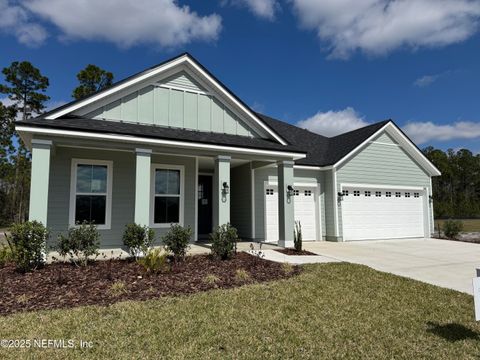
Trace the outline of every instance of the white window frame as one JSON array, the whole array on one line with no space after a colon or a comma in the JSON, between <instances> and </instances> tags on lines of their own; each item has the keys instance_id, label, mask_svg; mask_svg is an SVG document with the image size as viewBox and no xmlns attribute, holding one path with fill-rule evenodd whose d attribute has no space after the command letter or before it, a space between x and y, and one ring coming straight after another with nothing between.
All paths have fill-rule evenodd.
<instances>
[{"instance_id":1,"label":"white window frame","mask_svg":"<svg viewBox=\"0 0 480 360\"><path fill-rule=\"evenodd\" d=\"M69 213L69 223L70 227L76 227L75 220L76 197L77 193L76 189L77 183L77 169L79 164L86 165L99 165L107 167L107 180L106 205L105 224L96 224L98 230L111 230L112 198L113 170L113 161L104 160L82 159L72 159L71 168L70 200ZM90 195L101 195L103 194L93 193Z\"/></svg>"},{"instance_id":2,"label":"white window frame","mask_svg":"<svg viewBox=\"0 0 480 360\"><path fill-rule=\"evenodd\" d=\"M179 199L180 197L179 212L179 222L174 224L184 225L184 212L185 190L184 192L185 180L184 178L185 174L185 166L181 165L159 164L152 164L151 171L151 181L150 214L150 228L170 228L172 224L170 223L154 223L154 207L156 194L155 193L155 174L156 170L160 169L169 170L180 170L180 192ZM161 194L157 195L159 196L165 197L170 195Z\"/></svg>"}]
</instances>

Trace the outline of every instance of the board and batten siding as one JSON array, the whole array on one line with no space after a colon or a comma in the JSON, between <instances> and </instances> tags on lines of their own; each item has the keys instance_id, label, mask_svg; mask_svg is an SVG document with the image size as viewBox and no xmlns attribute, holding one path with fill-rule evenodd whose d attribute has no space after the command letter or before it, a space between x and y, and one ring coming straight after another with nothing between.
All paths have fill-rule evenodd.
<instances>
[{"instance_id":1,"label":"board and batten siding","mask_svg":"<svg viewBox=\"0 0 480 360\"><path fill-rule=\"evenodd\" d=\"M265 181L272 182L277 182L278 180L276 167L263 168L255 169L254 187L255 207L255 239L262 242L265 238L265 186L264 188ZM317 203L320 207L319 211L321 224L322 238L325 234L326 229L325 222L325 204L324 177L319 170L314 170L294 169L294 183L315 183L320 184L320 193Z\"/></svg>"},{"instance_id":2,"label":"board and batten siding","mask_svg":"<svg viewBox=\"0 0 480 360\"><path fill-rule=\"evenodd\" d=\"M99 160L113 161L111 230L99 230L101 237L101 249L119 248L123 246L122 237L126 224L134 222L135 188L135 154L126 152L102 150L77 149L68 147L58 147L51 159L47 226L52 231L48 246L56 245L57 238L60 233L66 234L69 226L70 188L72 159ZM195 228L195 158L152 155L152 163L185 165L185 188L184 225ZM155 229L157 244L167 229ZM150 172L144 176L151 176ZM150 203L144 205L149 207Z\"/></svg>"},{"instance_id":3,"label":"board and batten siding","mask_svg":"<svg viewBox=\"0 0 480 360\"><path fill-rule=\"evenodd\" d=\"M395 186L410 186L426 188L428 192L427 196L431 195L430 182L430 177L414 159L386 133L384 132L375 139L341 166L337 170L337 188L340 192L340 184L345 183L365 184ZM339 238L342 236L342 213L340 204L338 211ZM429 204L430 218L432 212L432 208ZM433 231L433 225L431 221L431 231Z\"/></svg>"},{"instance_id":4,"label":"board and batten siding","mask_svg":"<svg viewBox=\"0 0 480 360\"><path fill-rule=\"evenodd\" d=\"M231 211L231 224L237 229L239 237L243 239L252 239L252 198L251 193L252 189L251 174L251 165L249 163L231 169L231 182L230 201Z\"/></svg>"},{"instance_id":5,"label":"board and batten siding","mask_svg":"<svg viewBox=\"0 0 480 360\"><path fill-rule=\"evenodd\" d=\"M209 132L222 133L254 137L254 132L235 114L211 94L202 89L197 83L183 72L163 81L142 88L104 105L86 114L86 117L101 119L134 122Z\"/></svg>"}]
</instances>

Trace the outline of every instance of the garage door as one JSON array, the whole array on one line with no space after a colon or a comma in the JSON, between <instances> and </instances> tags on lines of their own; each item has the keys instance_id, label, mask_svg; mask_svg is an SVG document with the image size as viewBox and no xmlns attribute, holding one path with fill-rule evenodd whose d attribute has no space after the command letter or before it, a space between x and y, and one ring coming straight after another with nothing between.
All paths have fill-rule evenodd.
<instances>
[{"instance_id":1,"label":"garage door","mask_svg":"<svg viewBox=\"0 0 480 360\"><path fill-rule=\"evenodd\" d=\"M302 228L302 232L303 240L308 241L316 240L316 203L315 188L295 187L294 206L295 221L300 221ZM278 192L276 186L267 186L265 192L265 200L266 208L265 219L266 241L275 242L279 240L278 225Z\"/></svg>"},{"instance_id":2,"label":"garage door","mask_svg":"<svg viewBox=\"0 0 480 360\"><path fill-rule=\"evenodd\" d=\"M344 240L356 240L424 237L424 195L423 191L415 190L393 189L350 187L343 187L342 212L343 234Z\"/></svg>"}]
</instances>

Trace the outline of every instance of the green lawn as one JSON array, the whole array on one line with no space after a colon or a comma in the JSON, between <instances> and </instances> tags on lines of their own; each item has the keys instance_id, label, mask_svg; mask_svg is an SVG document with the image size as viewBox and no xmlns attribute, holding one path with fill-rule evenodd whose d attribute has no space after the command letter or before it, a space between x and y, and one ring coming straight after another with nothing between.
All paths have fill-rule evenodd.
<instances>
[{"instance_id":1,"label":"green lawn","mask_svg":"<svg viewBox=\"0 0 480 360\"><path fill-rule=\"evenodd\" d=\"M319 358L434 359L471 359L480 357L480 326L473 321L473 298L468 295L373 270L365 266L342 263L311 265L298 277L267 284L246 286L231 290L217 290L187 297L169 298L145 302L124 302L107 308L91 307L20 314L0 318L0 339L71 339L93 341L93 350L68 350L40 349L34 350L0 349L0 359L33 358L37 359L92 358L138 359L142 358L195 359L269 358L273 359L294 358Z\"/></svg>"},{"instance_id":2,"label":"green lawn","mask_svg":"<svg viewBox=\"0 0 480 360\"><path fill-rule=\"evenodd\" d=\"M480 219L460 219L458 220L462 221L464 226L463 231L466 232L480 232ZM435 231L437 231L439 223L442 228L444 222L447 220L435 220Z\"/></svg>"}]
</instances>

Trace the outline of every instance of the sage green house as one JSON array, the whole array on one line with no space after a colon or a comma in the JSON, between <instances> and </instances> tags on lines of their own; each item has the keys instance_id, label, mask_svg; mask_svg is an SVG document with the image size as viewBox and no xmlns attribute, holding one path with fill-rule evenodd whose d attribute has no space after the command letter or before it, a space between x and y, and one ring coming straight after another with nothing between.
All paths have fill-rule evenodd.
<instances>
[{"instance_id":1,"label":"sage green house","mask_svg":"<svg viewBox=\"0 0 480 360\"><path fill-rule=\"evenodd\" d=\"M95 222L102 236L102 248L121 248L125 225L133 222L154 228L159 239L173 223L192 227L195 241L205 239L215 226L230 223L237 228L242 238L277 243L282 246L293 245L294 221L300 221L304 240L310 241L347 241L377 239L428 237L433 230L433 211L431 177L441 174L391 120L384 121L339 136L328 138L254 112L189 54L184 54L121 81L108 88L83 99L69 103L34 119L16 122L16 129L32 152L32 173L29 217L45 224L52 232L52 238L82 221Z\"/></svg>"}]
</instances>

